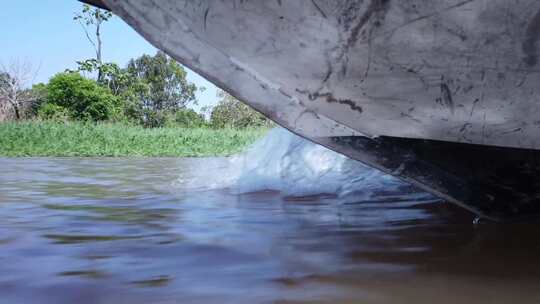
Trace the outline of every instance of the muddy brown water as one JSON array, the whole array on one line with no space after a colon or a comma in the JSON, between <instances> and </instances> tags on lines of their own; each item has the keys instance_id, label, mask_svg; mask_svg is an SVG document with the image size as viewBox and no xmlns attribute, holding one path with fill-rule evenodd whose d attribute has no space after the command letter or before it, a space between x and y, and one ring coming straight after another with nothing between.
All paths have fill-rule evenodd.
<instances>
[{"instance_id":1,"label":"muddy brown water","mask_svg":"<svg viewBox=\"0 0 540 304\"><path fill-rule=\"evenodd\" d=\"M334 195L285 197L278 192L264 191L237 195L228 190L184 191L172 184L182 170L202 170L207 159L122 159L2 158L0 162L0 303L102 303L450 303L540 303L540 231L536 223L497 224L484 222L473 226L473 215L430 197L411 201L400 198L400 193L377 190L375 200L342 202ZM404 185L398 191L409 192L416 190Z\"/></svg>"}]
</instances>

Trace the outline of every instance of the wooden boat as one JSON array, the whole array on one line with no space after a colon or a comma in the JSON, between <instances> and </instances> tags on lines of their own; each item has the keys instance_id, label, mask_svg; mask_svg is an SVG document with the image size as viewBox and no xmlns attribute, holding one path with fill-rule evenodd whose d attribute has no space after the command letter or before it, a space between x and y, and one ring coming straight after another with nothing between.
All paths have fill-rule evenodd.
<instances>
[{"instance_id":1,"label":"wooden boat","mask_svg":"<svg viewBox=\"0 0 540 304\"><path fill-rule=\"evenodd\" d=\"M113 11L155 46L284 127L304 137L391 174L449 201L492 219L513 219L540 214L539 160L540 136L540 2L535 0L275 0L197 0L86 0L85 2Z\"/></svg>"}]
</instances>

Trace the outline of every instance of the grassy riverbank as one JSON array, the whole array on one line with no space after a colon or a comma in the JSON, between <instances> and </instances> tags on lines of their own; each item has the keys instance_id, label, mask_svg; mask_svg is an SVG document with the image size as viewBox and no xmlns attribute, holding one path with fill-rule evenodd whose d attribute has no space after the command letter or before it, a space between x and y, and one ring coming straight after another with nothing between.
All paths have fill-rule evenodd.
<instances>
[{"instance_id":1,"label":"grassy riverbank","mask_svg":"<svg viewBox=\"0 0 540 304\"><path fill-rule=\"evenodd\" d=\"M141 127L116 124L88 124L73 122L67 123L33 122L10 122L0 123L0 156L136 156L190 157L199 156L224 156L238 152L265 134L268 129L214 129L200 128L196 129L164 128L146 129Z\"/></svg>"}]
</instances>

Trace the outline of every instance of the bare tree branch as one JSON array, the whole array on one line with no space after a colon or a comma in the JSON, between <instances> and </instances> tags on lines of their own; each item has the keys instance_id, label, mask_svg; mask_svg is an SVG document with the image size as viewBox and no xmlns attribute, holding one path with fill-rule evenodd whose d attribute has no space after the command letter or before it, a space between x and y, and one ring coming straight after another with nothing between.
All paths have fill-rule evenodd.
<instances>
[{"instance_id":1,"label":"bare tree branch","mask_svg":"<svg viewBox=\"0 0 540 304\"><path fill-rule=\"evenodd\" d=\"M95 42L93 40L90 35L86 26L79 20L78 21L78 22L81 26L82 27L87 39L92 45L97 56L98 52L98 49Z\"/></svg>"},{"instance_id":2,"label":"bare tree branch","mask_svg":"<svg viewBox=\"0 0 540 304\"><path fill-rule=\"evenodd\" d=\"M27 61L13 60L8 66L0 62L0 77L2 77L0 85L0 103L2 103L2 107L5 111L8 105L14 112L16 120L22 119L22 112L27 105L35 99L30 90L31 83L38 71L34 70L31 64Z\"/></svg>"}]
</instances>

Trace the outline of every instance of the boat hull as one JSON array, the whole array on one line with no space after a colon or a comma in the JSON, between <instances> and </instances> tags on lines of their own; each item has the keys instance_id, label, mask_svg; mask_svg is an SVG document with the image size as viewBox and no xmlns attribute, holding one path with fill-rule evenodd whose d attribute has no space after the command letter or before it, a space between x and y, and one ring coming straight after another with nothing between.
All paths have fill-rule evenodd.
<instances>
[{"instance_id":1,"label":"boat hull","mask_svg":"<svg viewBox=\"0 0 540 304\"><path fill-rule=\"evenodd\" d=\"M537 44L540 37L540 2L533 0L512 1L504 0L420 0L398 1L381 0L331 1L251 1L103 0L105 4L156 46L285 126L307 136L346 135L386 136L427 139L533 149L539 148L540 79Z\"/></svg>"},{"instance_id":2,"label":"boat hull","mask_svg":"<svg viewBox=\"0 0 540 304\"><path fill-rule=\"evenodd\" d=\"M540 30L540 2L533 0L510 1L506 0L359 0L251 1L103 0L98 2L122 18L154 45L220 87L293 132L401 178L437 195L487 217L510 218L533 213L537 187L532 186L521 192L520 204L509 205L511 191L501 191L523 180L522 170L535 175L540 135L540 69L538 65ZM507 173L502 174L498 166L489 163L503 163ZM475 169L486 174L474 174Z\"/></svg>"}]
</instances>

